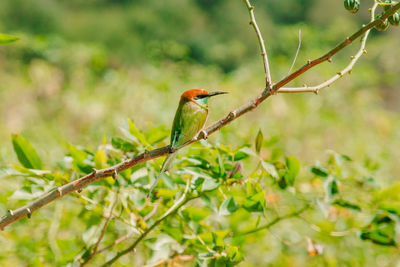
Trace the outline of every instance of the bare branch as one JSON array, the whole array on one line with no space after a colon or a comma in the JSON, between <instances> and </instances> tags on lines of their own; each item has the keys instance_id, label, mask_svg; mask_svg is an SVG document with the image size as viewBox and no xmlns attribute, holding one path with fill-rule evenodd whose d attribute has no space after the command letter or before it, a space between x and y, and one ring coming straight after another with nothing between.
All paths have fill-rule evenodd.
<instances>
[{"instance_id":1,"label":"bare branch","mask_svg":"<svg viewBox=\"0 0 400 267\"><path fill-rule=\"evenodd\" d=\"M356 54L356 55L352 56L350 63L346 67L331 78L320 84L315 86L310 87L306 86L300 87L294 87L280 88L277 93L293 93L312 92L318 94L319 90L324 89L322 88L328 87L337 80L341 78L348 73L350 74L355 64L363 54L367 54L365 49L367 40L371 29L368 29L365 33L361 40L361 44L360 48ZM378 5L376 2L371 9L371 22L373 22L375 18L375 11Z\"/></svg>"},{"instance_id":2,"label":"bare branch","mask_svg":"<svg viewBox=\"0 0 400 267\"><path fill-rule=\"evenodd\" d=\"M250 234L255 233L262 230L268 229L279 222L285 219L296 217L308 209L310 207L308 204L306 205L300 209L290 213L283 216L277 217L268 223L264 225L258 227L254 229L244 232L236 234L234 235L237 236L247 235Z\"/></svg>"},{"instance_id":3,"label":"bare branch","mask_svg":"<svg viewBox=\"0 0 400 267\"><path fill-rule=\"evenodd\" d=\"M363 25L361 29L349 37L348 37L342 42L334 48L324 55L314 60L309 60L306 64L277 83L273 86L273 90L276 92L282 87L299 76L303 73L312 68L326 61L329 61L336 54L344 48L351 44L355 40L366 33L368 31L384 21L387 18L393 15L400 7L400 3L396 3L398 4L394 5L378 19L374 20L367 25Z\"/></svg>"},{"instance_id":4,"label":"bare branch","mask_svg":"<svg viewBox=\"0 0 400 267\"><path fill-rule=\"evenodd\" d=\"M254 13L254 6L251 5L249 0L243 0L247 7L249 12L250 18L250 24L254 29L256 33L258 39L262 57L263 59L265 76L266 84L266 88L271 88L272 86L272 81L270 71L269 63L267 54L264 41L261 33L256 21Z\"/></svg>"}]
</instances>

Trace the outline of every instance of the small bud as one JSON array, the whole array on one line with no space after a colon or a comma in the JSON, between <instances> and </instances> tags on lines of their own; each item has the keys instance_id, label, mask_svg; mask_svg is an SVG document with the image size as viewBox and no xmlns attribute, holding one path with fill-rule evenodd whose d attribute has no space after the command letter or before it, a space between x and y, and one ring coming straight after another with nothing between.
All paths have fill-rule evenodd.
<instances>
[{"instance_id":1,"label":"small bud","mask_svg":"<svg viewBox=\"0 0 400 267\"><path fill-rule=\"evenodd\" d=\"M360 7L360 1L358 0L345 0L344 3L344 5L345 9L354 14L355 13L357 13Z\"/></svg>"},{"instance_id":2,"label":"small bud","mask_svg":"<svg viewBox=\"0 0 400 267\"><path fill-rule=\"evenodd\" d=\"M391 16L388 18L389 23L394 26L399 26L400 24L400 16L398 12L395 13Z\"/></svg>"},{"instance_id":3,"label":"small bud","mask_svg":"<svg viewBox=\"0 0 400 267\"><path fill-rule=\"evenodd\" d=\"M388 19L383 20L382 22L375 26L375 30L376 29L379 31L383 31L387 30L388 26L389 28L389 23ZM380 14L375 17L376 20L381 19L382 15Z\"/></svg>"}]
</instances>

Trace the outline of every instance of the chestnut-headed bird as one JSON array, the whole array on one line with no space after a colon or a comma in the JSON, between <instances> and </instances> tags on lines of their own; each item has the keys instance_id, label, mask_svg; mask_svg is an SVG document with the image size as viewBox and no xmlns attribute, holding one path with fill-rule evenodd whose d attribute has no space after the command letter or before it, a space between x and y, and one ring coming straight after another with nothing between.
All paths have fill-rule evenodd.
<instances>
[{"instance_id":1,"label":"chestnut-headed bird","mask_svg":"<svg viewBox=\"0 0 400 267\"><path fill-rule=\"evenodd\" d=\"M203 89L192 89L184 92L181 96L178 108L177 109L172 126L170 144L170 152L164 162L157 178L150 189L148 196L148 198L156 185L162 174L170 168L172 162L176 155L176 149L190 141L202 130L208 116L208 101L210 97L222 94L226 94L226 92L210 92L210 93Z\"/></svg>"}]
</instances>

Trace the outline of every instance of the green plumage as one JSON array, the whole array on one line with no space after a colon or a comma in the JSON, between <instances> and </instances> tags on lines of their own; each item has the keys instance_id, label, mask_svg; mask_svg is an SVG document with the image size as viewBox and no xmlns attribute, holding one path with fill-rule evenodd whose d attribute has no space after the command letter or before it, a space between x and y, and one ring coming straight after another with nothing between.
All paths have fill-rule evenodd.
<instances>
[{"instance_id":1,"label":"green plumage","mask_svg":"<svg viewBox=\"0 0 400 267\"><path fill-rule=\"evenodd\" d=\"M208 113L208 97L196 100L189 100L185 98L181 98L180 102L175 115L172 127L171 134L170 147L173 149L177 148L183 145L187 142L193 139L202 129L207 119ZM176 153L170 153L165 160L162 167L160 172L156 180L150 189L148 196L150 195L156 185L162 174L169 169L172 163L176 156Z\"/></svg>"},{"instance_id":2,"label":"green plumage","mask_svg":"<svg viewBox=\"0 0 400 267\"><path fill-rule=\"evenodd\" d=\"M177 110L175 116L173 123L171 134L171 147L176 148L180 146L193 139L198 132L202 129L206 121L208 114L208 109L207 102L208 98L202 99L206 101L198 101L196 102L184 99L181 100Z\"/></svg>"}]
</instances>

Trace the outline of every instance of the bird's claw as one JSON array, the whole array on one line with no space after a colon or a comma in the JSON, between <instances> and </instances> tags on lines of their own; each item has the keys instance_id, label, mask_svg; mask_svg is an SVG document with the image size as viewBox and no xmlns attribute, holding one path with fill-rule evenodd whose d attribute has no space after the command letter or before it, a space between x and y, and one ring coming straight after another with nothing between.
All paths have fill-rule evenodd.
<instances>
[{"instance_id":1,"label":"bird's claw","mask_svg":"<svg viewBox=\"0 0 400 267\"><path fill-rule=\"evenodd\" d=\"M197 139L202 139L207 140L208 136L207 132L205 130L201 130L198 134L198 135Z\"/></svg>"},{"instance_id":2,"label":"bird's claw","mask_svg":"<svg viewBox=\"0 0 400 267\"><path fill-rule=\"evenodd\" d=\"M169 146L169 153L171 154L176 152L176 148L171 146Z\"/></svg>"}]
</instances>

